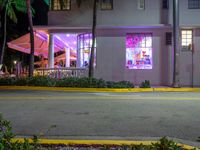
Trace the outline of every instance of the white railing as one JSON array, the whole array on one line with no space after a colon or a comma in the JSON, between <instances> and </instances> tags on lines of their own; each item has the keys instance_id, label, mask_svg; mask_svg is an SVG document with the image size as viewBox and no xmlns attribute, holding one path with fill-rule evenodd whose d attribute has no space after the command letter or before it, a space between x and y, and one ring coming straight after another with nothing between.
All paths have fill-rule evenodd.
<instances>
[{"instance_id":1,"label":"white railing","mask_svg":"<svg viewBox=\"0 0 200 150\"><path fill-rule=\"evenodd\" d=\"M88 75L88 69L84 68L47 68L49 69L43 68L38 68L40 69L35 69L34 72L34 76L48 76L52 78L58 78L73 77L87 77Z\"/></svg>"}]
</instances>

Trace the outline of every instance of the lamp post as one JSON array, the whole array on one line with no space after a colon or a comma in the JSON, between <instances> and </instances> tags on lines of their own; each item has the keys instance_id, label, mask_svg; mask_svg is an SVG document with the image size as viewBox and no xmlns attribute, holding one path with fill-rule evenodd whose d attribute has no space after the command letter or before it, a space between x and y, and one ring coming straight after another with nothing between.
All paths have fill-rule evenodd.
<instances>
[{"instance_id":1,"label":"lamp post","mask_svg":"<svg viewBox=\"0 0 200 150\"><path fill-rule=\"evenodd\" d=\"M179 18L179 0L173 0L173 40L174 56L174 60L173 77L173 84L172 86L176 88L180 87L180 78L179 65L180 49L180 35Z\"/></svg>"}]
</instances>

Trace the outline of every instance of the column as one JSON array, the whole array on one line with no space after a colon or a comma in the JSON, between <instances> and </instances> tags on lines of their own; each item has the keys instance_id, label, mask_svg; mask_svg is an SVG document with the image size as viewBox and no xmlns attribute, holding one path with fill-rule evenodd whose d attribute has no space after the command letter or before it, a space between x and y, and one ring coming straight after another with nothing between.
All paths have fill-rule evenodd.
<instances>
[{"instance_id":1,"label":"column","mask_svg":"<svg viewBox=\"0 0 200 150\"><path fill-rule=\"evenodd\" d=\"M81 55L81 50L80 45L81 41L81 37L78 36L77 45L77 54L76 63L76 67L79 67L77 68L81 67L81 58L82 60Z\"/></svg>"},{"instance_id":2,"label":"column","mask_svg":"<svg viewBox=\"0 0 200 150\"><path fill-rule=\"evenodd\" d=\"M70 67L70 48L66 47L68 48L65 48L65 59L66 57L65 63L65 67Z\"/></svg>"},{"instance_id":3,"label":"column","mask_svg":"<svg viewBox=\"0 0 200 150\"><path fill-rule=\"evenodd\" d=\"M50 33L49 36L49 42L48 57L48 68L54 68L54 38L53 33Z\"/></svg>"}]
</instances>

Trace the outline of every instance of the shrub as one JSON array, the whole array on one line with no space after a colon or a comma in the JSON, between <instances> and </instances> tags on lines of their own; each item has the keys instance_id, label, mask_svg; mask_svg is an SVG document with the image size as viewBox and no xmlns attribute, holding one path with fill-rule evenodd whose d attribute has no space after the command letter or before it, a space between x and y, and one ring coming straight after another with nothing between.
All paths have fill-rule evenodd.
<instances>
[{"instance_id":1,"label":"shrub","mask_svg":"<svg viewBox=\"0 0 200 150\"><path fill-rule=\"evenodd\" d=\"M44 76L37 76L35 77L27 78L28 82L27 80L29 86L43 86L52 87L56 85L56 79Z\"/></svg>"},{"instance_id":2,"label":"shrub","mask_svg":"<svg viewBox=\"0 0 200 150\"><path fill-rule=\"evenodd\" d=\"M28 85L28 78L15 78L15 79L13 83L15 85L20 86L24 86Z\"/></svg>"},{"instance_id":3,"label":"shrub","mask_svg":"<svg viewBox=\"0 0 200 150\"><path fill-rule=\"evenodd\" d=\"M160 139L159 142L158 142L154 144L152 144L152 148L156 150L183 150L183 148L182 147L177 145L177 143L176 143L172 140L167 139L169 138L164 137Z\"/></svg>"},{"instance_id":4,"label":"shrub","mask_svg":"<svg viewBox=\"0 0 200 150\"><path fill-rule=\"evenodd\" d=\"M120 88L134 88L134 84L129 81L121 81L117 83L120 85Z\"/></svg>"},{"instance_id":5,"label":"shrub","mask_svg":"<svg viewBox=\"0 0 200 150\"><path fill-rule=\"evenodd\" d=\"M0 85L4 86L7 85L14 85L15 81L15 78L0 78Z\"/></svg>"},{"instance_id":6,"label":"shrub","mask_svg":"<svg viewBox=\"0 0 200 150\"><path fill-rule=\"evenodd\" d=\"M63 78L59 80L58 79L55 86L60 87L79 87L80 82L79 84L79 78L75 77L70 77L68 78Z\"/></svg>"},{"instance_id":7,"label":"shrub","mask_svg":"<svg viewBox=\"0 0 200 150\"><path fill-rule=\"evenodd\" d=\"M134 88L134 84L128 81L121 81L117 82L111 81L106 81L102 79L91 78L85 77L81 78L75 77L71 77L59 79L52 78L45 76L34 76L36 77L26 78L0 78L0 85L7 85L26 86L38 86L57 87L67 87L86 88Z\"/></svg>"},{"instance_id":8,"label":"shrub","mask_svg":"<svg viewBox=\"0 0 200 150\"><path fill-rule=\"evenodd\" d=\"M56 86L61 87L73 87L88 88L102 88L106 87L106 82L104 80L100 79L90 78L85 77L83 78L72 77L68 78L65 78L61 79L56 82Z\"/></svg>"},{"instance_id":9,"label":"shrub","mask_svg":"<svg viewBox=\"0 0 200 150\"><path fill-rule=\"evenodd\" d=\"M108 88L134 88L134 84L128 81L121 81L117 82L111 81L107 81L106 83Z\"/></svg>"},{"instance_id":10,"label":"shrub","mask_svg":"<svg viewBox=\"0 0 200 150\"><path fill-rule=\"evenodd\" d=\"M145 80L145 81L141 83L140 88L150 88L151 86L150 85L150 81L149 80Z\"/></svg>"},{"instance_id":11,"label":"shrub","mask_svg":"<svg viewBox=\"0 0 200 150\"><path fill-rule=\"evenodd\" d=\"M3 119L2 115L0 113L0 150L34 150L38 148L38 144L37 143L38 141L36 137L34 137L33 141L30 145L30 142L26 139L24 139L24 143L19 143L18 141L14 142L12 142L12 140L15 136L12 131L12 127L10 121Z\"/></svg>"}]
</instances>

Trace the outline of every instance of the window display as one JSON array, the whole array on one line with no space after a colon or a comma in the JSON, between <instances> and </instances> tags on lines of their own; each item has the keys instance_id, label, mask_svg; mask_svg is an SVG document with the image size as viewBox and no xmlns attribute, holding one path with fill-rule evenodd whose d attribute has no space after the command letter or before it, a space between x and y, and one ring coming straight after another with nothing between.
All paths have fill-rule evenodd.
<instances>
[{"instance_id":1,"label":"window display","mask_svg":"<svg viewBox=\"0 0 200 150\"><path fill-rule=\"evenodd\" d=\"M152 34L137 34L133 33L135 34L127 34L126 41L126 68L131 69L152 69Z\"/></svg>"},{"instance_id":2,"label":"window display","mask_svg":"<svg viewBox=\"0 0 200 150\"><path fill-rule=\"evenodd\" d=\"M91 33L87 34L89 33L85 34L79 34L78 37L78 49L80 52L81 67L88 67L89 65L90 54L92 45L92 35ZM96 43L95 41L95 46L94 61L94 66L96 66Z\"/></svg>"}]
</instances>

